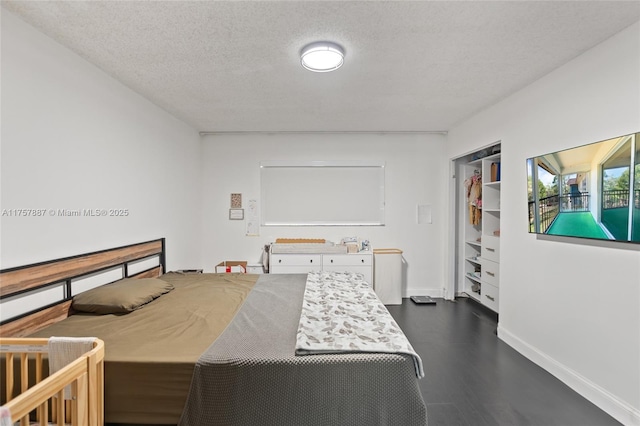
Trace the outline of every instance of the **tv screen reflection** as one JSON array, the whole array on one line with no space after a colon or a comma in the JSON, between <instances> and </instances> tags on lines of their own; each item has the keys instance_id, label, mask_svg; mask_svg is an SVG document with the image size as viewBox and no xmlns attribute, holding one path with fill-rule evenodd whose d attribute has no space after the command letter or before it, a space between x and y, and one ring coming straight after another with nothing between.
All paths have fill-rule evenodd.
<instances>
[{"instance_id":1,"label":"tv screen reflection","mask_svg":"<svg viewBox=\"0 0 640 426\"><path fill-rule=\"evenodd\" d=\"M527 160L528 177L528 196L529 232L543 234L640 243L640 133L633 133L578 147L531 158Z\"/></svg>"}]
</instances>

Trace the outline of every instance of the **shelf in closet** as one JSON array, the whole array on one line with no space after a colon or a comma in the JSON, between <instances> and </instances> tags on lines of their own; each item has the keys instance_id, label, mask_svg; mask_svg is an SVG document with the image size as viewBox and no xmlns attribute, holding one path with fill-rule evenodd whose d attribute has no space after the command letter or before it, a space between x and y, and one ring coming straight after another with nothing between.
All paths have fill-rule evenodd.
<instances>
[{"instance_id":1,"label":"shelf in closet","mask_svg":"<svg viewBox=\"0 0 640 426\"><path fill-rule=\"evenodd\" d=\"M480 284L481 283L481 279L482 278L471 275L467 274L465 274L465 277Z\"/></svg>"},{"instance_id":2,"label":"shelf in closet","mask_svg":"<svg viewBox=\"0 0 640 426\"><path fill-rule=\"evenodd\" d=\"M472 292L474 291L466 291L468 292L464 292L471 298L472 298L477 301L481 302L481 297L480 293Z\"/></svg>"},{"instance_id":3,"label":"shelf in closet","mask_svg":"<svg viewBox=\"0 0 640 426\"><path fill-rule=\"evenodd\" d=\"M467 257L466 260L472 263L479 265L481 265L481 260L478 258Z\"/></svg>"}]
</instances>

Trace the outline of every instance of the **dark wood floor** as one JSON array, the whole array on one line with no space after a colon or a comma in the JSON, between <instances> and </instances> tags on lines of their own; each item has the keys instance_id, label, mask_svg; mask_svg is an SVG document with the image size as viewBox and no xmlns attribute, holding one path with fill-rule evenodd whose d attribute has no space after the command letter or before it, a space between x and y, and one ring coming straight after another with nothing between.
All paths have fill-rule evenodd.
<instances>
[{"instance_id":1,"label":"dark wood floor","mask_svg":"<svg viewBox=\"0 0 640 426\"><path fill-rule=\"evenodd\" d=\"M490 425L529 426L596 426L621 425L617 421L588 401L547 372L521 355L496 337L497 319L496 315L482 306L468 299L458 299L454 302L437 299L437 305L416 305L408 299L403 299L403 305L387 307L423 360L426 377L419 382L428 412L429 426L449 426L460 425L479 426Z\"/></svg>"}]
</instances>

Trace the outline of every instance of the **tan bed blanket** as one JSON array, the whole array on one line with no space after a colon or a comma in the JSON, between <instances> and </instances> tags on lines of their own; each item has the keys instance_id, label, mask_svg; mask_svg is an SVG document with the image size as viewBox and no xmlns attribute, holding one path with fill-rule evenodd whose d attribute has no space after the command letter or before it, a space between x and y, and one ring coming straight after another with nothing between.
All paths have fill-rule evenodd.
<instances>
[{"instance_id":1,"label":"tan bed blanket","mask_svg":"<svg viewBox=\"0 0 640 426\"><path fill-rule=\"evenodd\" d=\"M175 289L154 300L140 309L124 315L102 315L76 314L33 335L32 337L68 336L95 336L105 341L105 421L111 423L167 424L177 424L185 403L195 363L203 352L216 340L236 314L259 276L248 274L191 274L169 273L159 277L172 284Z\"/></svg>"}]
</instances>

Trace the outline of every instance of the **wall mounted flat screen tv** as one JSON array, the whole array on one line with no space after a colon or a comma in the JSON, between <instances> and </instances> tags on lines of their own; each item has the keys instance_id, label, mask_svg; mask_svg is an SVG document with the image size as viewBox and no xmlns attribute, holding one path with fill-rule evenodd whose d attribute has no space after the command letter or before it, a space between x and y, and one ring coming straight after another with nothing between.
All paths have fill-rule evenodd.
<instances>
[{"instance_id":1,"label":"wall mounted flat screen tv","mask_svg":"<svg viewBox=\"0 0 640 426\"><path fill-rule=\"evenodd\" d=\"M528 198L529 232L541 234L628 242L640 244L640 133L635 133L527 159L528 179Z\"/></svg>"}]
</instances>

